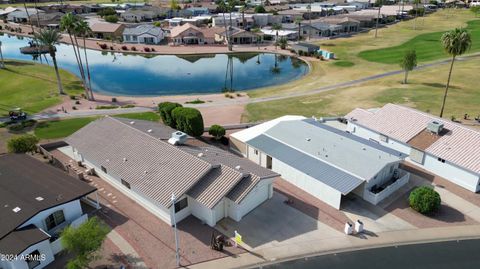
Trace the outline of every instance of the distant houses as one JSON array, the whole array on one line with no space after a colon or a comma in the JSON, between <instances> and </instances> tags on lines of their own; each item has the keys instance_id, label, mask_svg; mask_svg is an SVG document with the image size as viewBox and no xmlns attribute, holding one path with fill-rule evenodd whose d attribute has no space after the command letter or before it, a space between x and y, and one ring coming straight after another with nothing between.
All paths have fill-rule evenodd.
<instances>
[{"instance_id":1,"label":"distant houses","mask_svg":"<svg viewBox=\"0 0 480 269\"><path fill-rule=\"evenodd\" d=\"M164 38L164 31L159 27L151 25L141 25L134 27L128 27L124 29L123 34L123 42L127 43L150 44L159 44Z\"/></svg>"}]
</instances>

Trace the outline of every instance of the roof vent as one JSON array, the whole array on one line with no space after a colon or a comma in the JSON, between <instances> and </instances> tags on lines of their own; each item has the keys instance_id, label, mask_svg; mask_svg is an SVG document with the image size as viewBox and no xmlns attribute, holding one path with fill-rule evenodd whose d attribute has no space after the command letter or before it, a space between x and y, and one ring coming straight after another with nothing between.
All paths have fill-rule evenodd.
<instances>
[{"instance_id":1,"label":"roof vent","mask_svg":"<svg viewBox=\"0 0 480 269\"><path fill-rule=\"evenodd\" d=\"M430 132L438 135L443 129L444 125L443 123L436 121L430 121L427 126L427 130L430 131Z\"/></svg>"},{"instance_id":2,"label":"roof vent","mask_svg":"<svg viewBox=\"0 0 480 269\"><path fill-rule=\"evenodd\" d=\"M152 129L148 129L147 131L148 133L152 133Z\"/></svg>"},{"instance_id":3,"label":"roof vent","mask_svg":"<svg viewBox=\"0 0 480 269\"><path fill-rule=\"evenodd\" d=\"M21 209L20 207L16 207L11 210L15 213L17 213L22 210Z\"/></svg>"},{"instance_id":4,"label":"roof vent","mask_svg":"<svg viewBox=\"0 0 480 269\"><path fill-rule=\"evenodd\" d=\"M126 162L127 160L127 158L123 158L123 162Z\"/></svg>"},{"instance_id":5,"label":"roof vent","mask_svg":"<svg viewBox=\"0 0 480 269\"><path fill-rule=\"evenodd\" d=\"M203 157L203 153L200 153L196 156L200 157Z\"/></svg>"},{"instance_id":6,"label":"roof vent","mask_svg":"<svg viewBox=\"0 0 480 269\"><path fill-rule=\"evenodd\" d=\"M40 196L35 198L37 201L43 201L44 199L44 198Z\"/></svg>"},{"instance_id":7,"label":"roof vent","mask_svg":"<svg viewBox=\"0 0 480 269\"><path fill-rule=\"evenodd\" d=\"M130 121L130 124L133 125L135 124L135 121Z\"/></svg>"},{"instance_id":8,"label":"roof vent","mask_svg":"<svg viewBox=\"0 0 480 269\"><path fill-rule=\"evenodd\" d=\"M148 174L148 170L147 172L145 169L144 174Z\"/></svg>"},{"instance_id":9,"label":"roof vent","mask_svg":"<svg viewBox=\"0 0 480 269\"><path fill-rule=\"evenodd\" d=\"M236 170L240 170L241 168L240 164L239 166L238 164L235 168Z\"/></svg>"},{"instance_id":10,"label":"roof vent","mask_svg":"<svg viewBox=\"0 0 480 269\"><path fill-rule=\"evenodd\" d=\"M173 145L184 144L186 141L188 137L187 134L184 133L180 131L175 131L177 132L172 133L171 137L168 141L169 143Z\"/></svg>"},{"instance_id":11,"label":"roof vent","mask_svg":"<svg viewBox=\"0 0 480 269\"><path fill-rule=\"evenodd\" d=\"M311 138L306 138L306 141L311 141Z\"/></svg>"}]
</instances>

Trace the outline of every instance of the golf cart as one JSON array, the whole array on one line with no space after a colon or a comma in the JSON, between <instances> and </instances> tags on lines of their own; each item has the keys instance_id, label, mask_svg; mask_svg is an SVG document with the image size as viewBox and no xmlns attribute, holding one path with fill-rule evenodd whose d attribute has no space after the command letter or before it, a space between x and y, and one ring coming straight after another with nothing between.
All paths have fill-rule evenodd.
<instances>
[{"instance_id":1,"label":"golf cart","mask_svg":"<svg viewBox=\"0 0 480 269\"><path fill-rule=\"evenodd\" d=\"M27 113L23 112L21 108L10 108L0 107L0 110L3 110L8 111L8 114L11 121L15 121L20 120L20 121L28 119L27 118Z\"/></svg>"}]
</instances>

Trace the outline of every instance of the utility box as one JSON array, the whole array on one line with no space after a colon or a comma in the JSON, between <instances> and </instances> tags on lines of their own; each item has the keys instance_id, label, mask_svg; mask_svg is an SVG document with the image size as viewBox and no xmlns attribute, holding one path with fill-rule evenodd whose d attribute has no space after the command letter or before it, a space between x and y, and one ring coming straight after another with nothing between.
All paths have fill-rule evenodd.
<instances>
[{"instance_id":1,"label":"utility box","mask_svg":"<svg viewBox=\"0 0 480 269\"><path fill-rule=\"evenodd\" d=\"M355 223L355 231L356 233L360 233L363 232L364 228L364 226L363 222L362 222L359 220L358 219Z\"/></svg>"},{"instance_id":2,"label":"utility box","mask_svg":"<svg viewBox=\"0 0 480 269\"><path fill-rule=\"evenodd\" d=\"M351 223L347 222L346 221L344 230L345 234L350 235L353 233L353 228Z\"/></svg>"}]
</instances>

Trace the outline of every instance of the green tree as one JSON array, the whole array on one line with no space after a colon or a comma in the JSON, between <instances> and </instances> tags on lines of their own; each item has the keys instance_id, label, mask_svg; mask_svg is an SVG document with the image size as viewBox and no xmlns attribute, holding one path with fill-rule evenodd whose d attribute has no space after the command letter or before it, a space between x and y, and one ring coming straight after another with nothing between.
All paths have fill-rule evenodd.
<instances>
[{"instance_id":1,"label":"green tree","mask_svg":"<svg viewBox=\"0 0 480 269\"><path fill-rule=\"evenodd\" d=\"M172 112L172 116L175 121L177 129L191 136L197 137L202 135L204 132L204 125L203 118L199 110L194 108L182 107L176 107Z\"/></svg>"},{"instance_id":2,"label":"green tree","mask_svg":"<svg viewBox=\"0 0 480 269\"><path fill-rule=\"evenodd\" d=\"M178 0L170 0L170 8L173 10L180 10L180 7L177 1Z\"/></svg>"},{"instance_id":3,"label":"green tree","mask_svg":"<svg viewBox=\"0 0 480 269\"><path fill-rule=\"evenodd\" d=\"M48 50L53 62L54 68L55 70L58 87L59 94L64 94L63 88L61 80L57 63L56 54L56 49L55 45L58 44L61 39L61 35L57 30L51 29L44 29L37 33L35 33L35 36L41 45L48 47Z\"/></svg>"},{"instance_id":4,"label":"green tree","mask_svg":"<svg viewBox=\"0 0 480 269\"><path fill-rule=\"evenodd\" d=\"M420 186L422 187L418 187L411 192L409 196L409 205L415 210L423 214L427 214L432 212L438 210L441 204L441 200L440 196L436 191L429 187L425 186Z\"/></svg>"},{"instance_id":5,"label":"green tree","mask_svg":"<svg viewBox=\"0 0 480 269\"><path fill-rule=\"evenodd\" d=\"M288 42L286 38L285 37L281 37L277 42L281 49L286 49L286 48L288 44Z\"/></svg>"},{"instance_id":6,"label":"green tree","mask_svg":"<svg viewBox=\"0 0 480 269\"><path fill-rule=\"evenodd\" d=\"M158 110L160 114L160 116L164 124L173 128L176 128L176 124L175 121L172 116L172 112L175 108L180 107L182 107L182 105L178 103L167 102L163 102L158 105Z\"/></svg>"},{"instance_id":7,"label":"green tree","mask_svg":"<svg viewBox=\"0 0 480 269\"><path fill-rule=\"evenodd\" d=\"M445 50L448 54L452 56L451 64L450 66L447 83L445 89L440 115L441 118L443 115L445 105L449 87L451 78L452 71L454 63L456 56L463 54L470 49L472 42L470 33L465 29L459 28L450 31L443 34L441 38L441 42Z\"/></svg>"},{"instance_id":8,"label":"green tree","mask_svg":"<svg viewBox=\"0 0 480 269\"><path fill-rule=\"evenodd\" d=\"M208 131L210 135L211 135L216 139L218 140L223 137L226 133L226 132L225 128L219 125L215 124L210 127Z\"/></svg>"},{"instance_id":9,"label":"green tree","mask_svg":"<svg viewBox=\"0 0 480 269\"><path fill-rule=\"evenodd\" d=\"M10 138L12 139L8 140L7 145L8 152L13 153L22 153L33 152L37 149L36 145L39 141L39 140L36 136L28 134L26 134L21 136Z\"/></svg>"},{"instance_id":10,"label":"green tree","mask_svg":"<svg viewBox=\"0 0 480 269\"><path fill-rule=\"evenodd\" d=\"M416 51L414 50L409 50L407 51L406 51L400 65L405 72L404 80L403 83L406 84L407 84L408 75L409 71L412 71L417 65L417 60Z\"/></svg>"},{"instance_id":11,"label":"green tree","mask_svg":"<svg viewBox=\"0 0 480 269\"><path fill-rule=\"evenodd\" d=\"M106 22L113 23L117 23L118 21L118 16L116 15L107 15L109 16L105 16L104 18Z\"/></svg>"},{"instance_id":12,"label":"green tree","mask_svg":"<svg viewBox=\"0 0 480 269\"><path fill-rule=\"evenodd\" d=\"M69 36L74 53L77 63L84 88L85 92L86 98L93 101L93 96L91 96L90 91L86 82L85 74L79 51L77 48L78 42L75 42L76 38L74 39L76 25L79 19L72 13L68 13L62 17L60 23L60 29L67 32Z\"/></svg>"},{"instance_id":13,"label":"green tree","mask_svg":"<svg viewBox=\"0 0 480 269\"><path fill-rule=\"evenodd\" d=\"M101 247L109 231L109 227L98 219L97 217L92 217L76 228L69 226L62 231L61 236L61 241L63 246L66 250L74 255L73 259L68 262L67 267L69 269L79 269L86 268L90 262L99 258L99 257L96 253Z\"/></svg>"},{"instance_id":14,"label":"green tree","mask_svg":"<svg viewBox=\"0 0 480 269\"><path fill-rule=\"evenodd\" d=\"M254 12L257 13L266 13L266 10L264 6L262 5L258 5L254 8Z\"/></svg>"},{"instance_id":15,"label":"green tree","mask_svg":"<svg viewBox=\"0 0 480 269\"><path fill-rule=\"evenodd\" d=\"M470 7L470 11L474 13L476 18L480 12L480 6L472 6L474 7Z\"/></svg>"},{"instance_id":16,"label":"green tree","mask_svg":"<svg viewBox=\"0 0 480 269\"><path fill-rule=\"evenodd\" d=\"M101 10L96 14L102 17L110 15L116 15L116 11L112 7L108 7L106 8Z\"/></svg>"}]
</instances>

